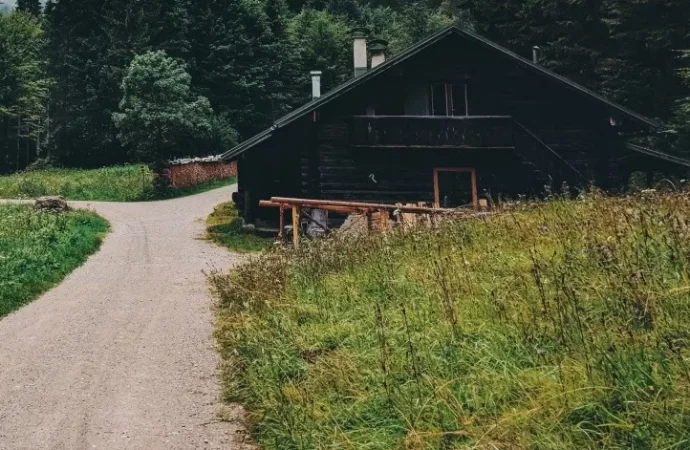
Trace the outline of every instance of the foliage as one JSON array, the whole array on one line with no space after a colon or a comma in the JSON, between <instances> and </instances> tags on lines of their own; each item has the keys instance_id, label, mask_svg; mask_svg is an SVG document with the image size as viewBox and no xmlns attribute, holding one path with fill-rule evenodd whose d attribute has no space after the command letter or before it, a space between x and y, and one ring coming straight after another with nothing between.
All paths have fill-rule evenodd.
<instances>
[{"instance_id":1,"label":"foliage","mask_svg":"<svg viewBox=\"0 0 690 450\"><path fill-rule=\"evenodd\" d=\"M305 9L291 20L289 24L289 32L299 52L299 57L303 68L311 70L319 70L323 71L322 82L322 90L327 91L333 89L351 76L352 72L349 53L350 43L350 28L346 19L342 16L338 16L326 11ZM311 80L306 75L302 80L301 92L306 92Z\"/></svg>"},{"instance_id":2,"label":"foliage","mask_svg":"<svg viewBox=\"0 0 690 450\"><path fill-rule=\"evenodd\" d=\"M223 355L226 399L246 404L256 438L264 449L365 448L369 449L510 448L571 449L681 448L686 446L690 424L689 372L690 268L690 195L680 194L608 199L592 193L576 201L555 201L540 208L508 211L491 218L462 220L443 224L439 230L306 243L300 251L275 251L229 274L211 278L219 299L216 335Z\"/></svg>"},{"instance_id":3,"label":"foliage","mask_svg":"<svg viewBox=\"0 0 690 450\"><path fill-rule=\"evenodd\" d=\"M30 171L6 176L0 176L0 198L33 198L46 195L60 195L70 200L105 201L133 201L154 200L161 197L154 191L154 175L148 167L137 165L127 165L88 170L70 169L54 169ZM164 193L162 198L170 198L190 195L235 183L236 179L232 177L224 180L217 180L182 189L171 189Z\"/></svg>"},{"instance_id":4,"label":"foliage","mask_svg":"<svg viewBox=\"0 0 690 450\"><path fill-rule=\"evenodd\" d=\"M247 253L258 252L270 249L274 246L274 239L263 237L256 233L242 230L241 224L236 207L233 203L224 203L217 206L214 211L207 219L207 232L209 239L235 252L242 253Z\"/></svg>"},{"instance_id":5,"label":"foliage","mask_svg":"<svg viewBox=\"0 0 690 450\"><path fill-rule=\"evenodd\" d=\"M60 214L34 212L30 206L0 205L0 317L4 316L33 300L57 283L74 269L83 263L90 254L97 250L109 227L107 221L90 212L77 211Z\"/></svg>"},{"instance_id":6,"label":"foliage","mask_svg":"<svg viewBox=\"0 0 690 450\"><path fill-rule=\"evenodd\" d=\"M0 122L5 125L0 132L0 172L19 166L23 167L29 163L29 151L35 157L38 143L43 131L43 122L46 104L45 99L51 82L46 73L45 49L46 41L40 20L31 14L16 11L6 15L0 15ZM14 133L10 132L10 124L14 125ZM10 154L13 159L10 163Z\"/></svg>"},{"instance_id":7,"label":"foliage","mask_svg":"<svg viewBox=\"0 0 690 450\"><path fill-rule=\"evenodd\" d=\"M690 48L690 35L686 29L690 18L690 3L685 0L379 0L151 0L48 0L44 11L48 48L40 52L39 65L56 81L49 97L45 89L33 90L34 116L42 118L25 122L30 138L21 138L18 151L14 136L0 136L0 151L13 154L12 170L28 166L33 158L50 156L67 165L96 167L133 160L119 141L112 117L122 97L121 84L133 56L160 50L187 66L192 78L191 91L209 99L212 107L227 127L237 131L237 140L245 139L272 123L277 117L309 100L309 70L322 70L325 91L352 77L350 30L356 26L368 26L375 36L390 40L390 53L397 52L439 28L455 22L479 32L529 58L533 44L543 48L542 64L587 86L600 91L638 112L669 122L679 114L678 104L690 91L680 78L678 51ZM228 142L212 138L195 148L196 154L222 153ZM26 9L34 10L38 0L21 0ZM9 36L0 27L0 43ZM0 161L8 171L7 157ZM48 104L49 114L40 111ZM47 80L47 75L32 79Z\"/></svg>"},{"instance_id":8,"label":"foliage","mask_svg":"<svg viewBox=\"0 0 690 450\"><path fill-rule=\"evenodd\" d=\"M212 111L207 99L193 94L191 90L191 77L179 62L169 57L162 51L145 53L134 58L122 83L123 98L120 104L120 112L113 114L113 119L119 131L118 137L124 145L132 149L137 160L152 163L185 155L189 148L197 142L210 138L213 128L211 124Z\"/></svg>"},{"instance_id":9,"label":"foliage","mask_svg":"<svg viewBox=\"0 0 690 450\"><path fill-rule=\"evenodd\" d=\"M41 4L40 0L17 0L17 10L23 12L31 14L38 16L41 14Z\"/></svg>"}]
</instances>

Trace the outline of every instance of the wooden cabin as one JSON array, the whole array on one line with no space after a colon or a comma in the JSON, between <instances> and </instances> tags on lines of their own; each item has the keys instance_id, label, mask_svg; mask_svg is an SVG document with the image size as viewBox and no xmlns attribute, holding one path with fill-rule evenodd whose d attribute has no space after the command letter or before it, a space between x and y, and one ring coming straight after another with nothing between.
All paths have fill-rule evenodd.
<instances>
[{"instance_id":1,"label":"wooden cabin","mask_svg":"<svg viewBox=\"0 0 690 450\"><path fill-rule=\"evenodd\" d=\"M688 161L627 143L632 135L654 132L657 123L557 74L478 35L457 27L448 27L385 61L385 41L369 41L361 30L354 35L354 78L321 97L318 71L313 73L314 100L274 122L273 126L225 153L224 160L238 160L239 190L234 198L246 223L264 226L277 222L277 211L260 207L258 202L275 196L388 203L420 203L447 208L475 205L483 198L491 200L544 193L544 189L593 185L609 190L622 190L633 171L685 173L690 165Z\"/></svg>"}]
</instances>

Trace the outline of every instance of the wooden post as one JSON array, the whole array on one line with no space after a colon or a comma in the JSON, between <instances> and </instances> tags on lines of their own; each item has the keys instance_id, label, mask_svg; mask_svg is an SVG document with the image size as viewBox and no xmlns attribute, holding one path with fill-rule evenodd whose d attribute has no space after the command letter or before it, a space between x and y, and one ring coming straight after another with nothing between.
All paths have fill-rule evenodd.
<instances>
[{"instance_id":1,"label":"wooden post","mask_svg":"<svg viewBox=\"0 0 690 450\"><path fill-rule=\"evenodd\" d=\"M433 179L434 201L434 208L440 208L440 200L439 177L439 169L434 169L433 174Z\"/></svg>"},{"instance_id":2,"label":"wooden post","mask_svg":"<svg viewBox=\"0 0 690 450\"><path fill-rule=\"evenodd\" d=\"M299 248L300 232L299 228L300 220L300 208L297 206L293 206L292 211L293 238L293 244L296 249Z\"/></svg>"},{"instance_id":3,"label":"wooden post","mask_svg":"<svg viewBox=\"0 0 690 450\"><path fill-rule=\"evenodd\" d=\"M280 210L279 227L280 227L279 234L279 238L282 242L283 241L284 237L285 219L284 214L284 209L283 205L280 206Z\"/></svg>"},{"instance_id":4,"label":"wooden post","mask_svg":"<svg viewBox=\"0 0 690 450\"><path fill-rule=\"evenodd\" d=\"M478 190L477 185L477 177L476 170L472 169L471 173L472 195L473 206L475 210L478 210L479 208Z\"/></svg>"}]
</instances>

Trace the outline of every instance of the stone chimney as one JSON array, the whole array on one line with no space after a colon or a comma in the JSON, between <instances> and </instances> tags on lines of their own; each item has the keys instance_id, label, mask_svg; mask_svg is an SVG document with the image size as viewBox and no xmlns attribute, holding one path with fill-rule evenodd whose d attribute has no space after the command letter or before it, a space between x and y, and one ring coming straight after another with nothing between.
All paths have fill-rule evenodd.
<instances>
[{"instance_id":1,"label":"stone chimney","mask_svg":"<svg viewBox=\"0 0 690 450\"><path fill-rule=\"evenodd\" d=\"M354 76L358 77L367 72L368 65L367 40L370 31L365 28L355 28L352 32L354 42L353 43L354 69Z\"/></svg>"},{"instance_id":2,"label":"stone chimney","mask_svg":"<svg viewBox=\"0 0 690 450\"><path fill-rule=\"evenodd\" d=\"M321 81L322 71L312 71L310 72L312 83L312 99L318 99L321 95Z\"/></svg>"},{"instance_id":3,"label":"stone chimney","mask_svg":"<svg viewBox=\"0 0 690 450\"><path fill-rule=\"evenodd\" d=\"M388 41L381 39L374 39L369 42L369 49L371 56L371 67L372 69L385 62L386 58L385 54L388 47Z\"/></svg>"}]
</instances>

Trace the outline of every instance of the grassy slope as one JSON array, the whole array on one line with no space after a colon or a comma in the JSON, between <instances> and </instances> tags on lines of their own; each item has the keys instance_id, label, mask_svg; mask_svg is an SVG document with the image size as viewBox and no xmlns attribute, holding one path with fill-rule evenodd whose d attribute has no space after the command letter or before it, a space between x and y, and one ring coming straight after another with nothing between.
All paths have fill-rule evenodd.
<instances>
[{"instance_id":1,"label":"grassy slope","mask_svg":"<svg viewBox=\"0 0 690 450\"><path fill-rule=\"evenodd\" d=\"M32 207L0 205L0 318L33 300L58 282L75 268L82 264L90 254L97 250L109 226L106 220L89 212L75 211L59 215L33 212Z\"/></svg>"},{"instance_id":2,"label":"grassy slope","mask_svg":"<svg viewBox=\"0 0 690 450\"><path fill-rule=\"evenodd\" d=\"M70 200L105 201L133 201L154 200L158 198L153 191L153 175L149 169L138 165L128 165L89 170L67 169L54 169L28 172L6 176L0 176L0 198L30 198L46 195L61 195ZM185 189L172 190L164 198L170 198L193 194L235 183L235 178L211 182Z\"/></svg>"},{"instance_id":3,"label":"grassy slope","mask_svg":"<svg viewBox=\"0 0 690 450\"><path fill-rule=\"evenodd\" d=\"M248 253L264 251L273 247L274 239L264 237L248 232L242 231L237 211L233 203L229 202L217 206L212 214L207 218L207 232L210 239L218 244L238 253Z\"/></svg>"},{"instance_id":4,"label":"grassy slope","mask_svg":"<svg viewBox=\"0 0 690 450\"><path fill-rule=\"evenodd\" d=\"M372 238L350 243L329 242L306 245L299 255L273 253L213 282L220 298L217 336L226 365L224 379L227 398L245 403L251 414L255 435L264 449L479 449L690 448L690 198L681 196L610 200L591 198L578 202L555 202L542 209L517 212L488 220L451 223L440 231Z\"/></svg>"}]
</instances>

